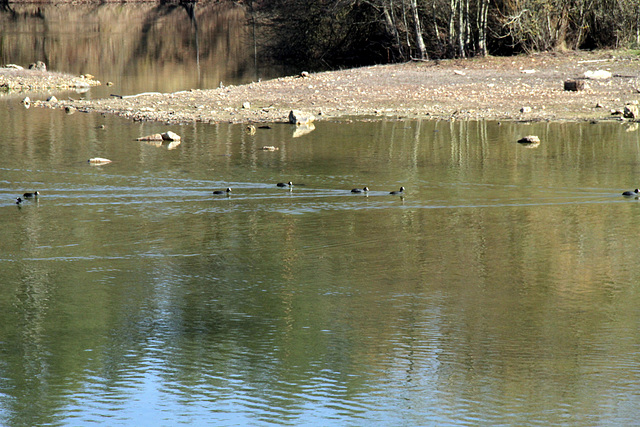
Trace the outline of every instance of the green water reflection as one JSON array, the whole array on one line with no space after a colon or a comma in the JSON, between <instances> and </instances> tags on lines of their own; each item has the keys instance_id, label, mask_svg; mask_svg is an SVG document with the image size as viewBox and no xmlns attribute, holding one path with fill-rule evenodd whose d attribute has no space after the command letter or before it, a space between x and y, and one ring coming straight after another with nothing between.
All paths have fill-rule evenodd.
<instances>
[{"instance_id":1,"label":"green water reflection","mask_svg":"<svg viewBox=\"0 0 640 427\"><path fill-rule=\"evenodd\" d=\"M278 124L249 136L241 125L197 125L175 128L184 141L172 150L135 141L138 136L166 129L160 124L131 124L115 118L41 110L14 111L10 102L0 114L0 128L9 129L0 160L0 367L1 419L7 425L74 425L94 422L112 425L245 424L479 424L544 425L564 423L610 425L631 423L637 418L638 360L638 200L622 198L621 191L636 188L640 156L638 132L619 124L444 122L319 122L312 133L296 139L290 126ZM544 143L533 150L514 143L526 134L538 134ZM13 199L26 190L40 190L41 198L16 206ZM96 155L114 160L110 165L91 167L85 160ZM232 197L213 197L212 189L233 187ZM277 188L275 182L294 180L293 191ZM368 185L369 195L352 195L349 189ZM408 189L403 197L388 195L402 184ZM265 144L280 147L272 153L260 149Z\"/></svg>"}]
</instances>

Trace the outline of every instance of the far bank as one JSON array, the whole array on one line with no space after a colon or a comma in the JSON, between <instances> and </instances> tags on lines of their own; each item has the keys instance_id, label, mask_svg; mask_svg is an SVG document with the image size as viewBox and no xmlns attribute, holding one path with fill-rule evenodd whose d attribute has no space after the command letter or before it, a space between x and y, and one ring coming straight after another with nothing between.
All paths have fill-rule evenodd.
<instances>
[{"instance_id":1,"label":"far bank","mask_svg":"<svg viewBox=\"0 0 640 427\"><path fill-rule=\"evenodd\" d=\"M183 91L172 93L155 93L95 100L71 99L54 102L36 102L37 106L114 114L136 120L148 120L172 123L207 122L253 123L286 121L291 109L304 110L322 120L346 117L371 117L538 121L543 120L590 120L619 119L615 113L627 104L637 104L640 98L638 81L640 60L639 56L619 51L598 51L594 52L572 52L509 57L489 57L473 59L411 62L318 73L312 73L213 89ZM564 90L567 79L581 81L580 91ZM605 78L593 78L596 71L604 71Z\"/></svg>"}]
</instances>

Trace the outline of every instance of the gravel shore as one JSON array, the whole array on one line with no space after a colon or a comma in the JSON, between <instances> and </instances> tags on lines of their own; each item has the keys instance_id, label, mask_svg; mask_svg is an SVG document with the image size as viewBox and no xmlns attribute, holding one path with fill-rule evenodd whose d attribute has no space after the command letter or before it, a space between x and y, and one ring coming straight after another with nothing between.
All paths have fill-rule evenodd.
<instances>
[{"instance_id":1,"label":"gravel shore","mask_svg":"<svg viewBox=\"0 0 640 427\"><path fill-rule=\"evenodd\" d=\"M640 57L631 53L598 51L582 52L550 53L512 57L491 57L461 60L429 61L367 67L329 72L313 73L241 85L204 90L191 90L174 93L153 93L97 100L68 100L52 102L38 101L32 104L41 107L75 109L82 111L115 114L135 120L163 121L169 124L199 122L261 123L286 121L290 110L294 109L315 115L317 121L350 117L369 118L376 117L493 120L596 120L618 118L612 111L622 110L626 104L637 103L640 98ZM585 83L584 91L564 91L564 81L577 78ZM587 73L595 71L609 71L609 78L600 79L586 78Z\"/></svg>"},{"instance_id":2,"label":"gravel shore","mask_svg":"<svg viewBox=\"0 0 640 427\"><path fill-rule=\"evenodd\" d=\"M9 92L24 92L50 90L63 90L88 88L100 85L100 82L94 79L93 76L72 76L67 74L56 72L23 69L7 68L0 68L0 95L2 91Z\"/></svg>"}]
</instances>

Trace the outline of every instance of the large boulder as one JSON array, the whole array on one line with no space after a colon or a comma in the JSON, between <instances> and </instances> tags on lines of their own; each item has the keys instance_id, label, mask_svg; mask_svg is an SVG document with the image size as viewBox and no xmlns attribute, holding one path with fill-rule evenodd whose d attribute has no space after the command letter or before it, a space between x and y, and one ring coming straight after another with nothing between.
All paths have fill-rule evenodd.
<instances>
[{"instance_id":1,"label":"large boulder","mask_svg":"<svg viewBox=\"0 0 640 427\"><path fill-rule=\"evenodd\" d=\"M167 131L167 132L161 134L162 139L165 141L180 141L181 139L181 137L177 134L171 131Z\"/></svg>"},{"instance_id":2,"label":"large boulder","mask_svg":"<svg viewBox=\"0 0 640 427\"><path fill-rule=\"evenodd\" d=\"M311 123L316 119L312 114L308 114L298 110L291 110L289 114L289 123L298 125Z\"/></svg>"}]
</instances>

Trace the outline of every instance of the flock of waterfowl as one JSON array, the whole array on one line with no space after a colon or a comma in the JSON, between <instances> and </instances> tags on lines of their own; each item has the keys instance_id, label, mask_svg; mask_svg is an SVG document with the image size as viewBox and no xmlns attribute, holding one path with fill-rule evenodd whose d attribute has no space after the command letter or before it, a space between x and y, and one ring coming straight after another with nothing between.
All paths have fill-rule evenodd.
<instances>
[{"instance_id":1,"label":"flock of waterfowl","mask_svg":"<svg viewBox=\"0 0 640 427\"><path fill-rule=\"evenodd\" d=\"M230 187L225 190L217 190L213 191L213 195L225 195L225 194L229 196L232 191ZM291 190L295 185L290 181L285 183L280 182L275 185L282 188L287 187ZM365 187L361 189L357 188L351 189L351 193L369 193L369 188L365 186ZM388 194L395 195L403 195L406 187L400 187L400 190L392 191Z\"/></svg>"},{"instance_id":2,"label":"flock of waterfowl","mask_svg":"<svg viewBox=\"0 0 640 427\"><path fill-rule=\"evenodd\" d=\"M21 203L27 199L37 198L41 194L37 191L31 192L24 193L22 197L17 197L16 204L20 205ZM217 190L213 191L213 195L225 195L230 196L232 190L229 186L226 190ZM287 182L288 183L280 182L275 185L278 187L287 187L291 190L294 185L291 181ZM353 193L365 193L369 192L369 188L365 187L361 189L355 188L350 191ZM404 195L405 187L400 187L400 189L396 191L392 191L388 194L395 195Z\"/></svg>"},{"instance_id":3,"label":"flock of waterfowl","mask_svg":"<svg viewBox=\"0 0 640 427\"><path fill-rule=\"evenodd\" d=\"M29 199L37 198L40 194L37 190L33 192L27 192L23 194L22 198L17 196L16 204L20 205L24 200ZM625 191L621 194L626 197L635 197L640 198L640 189L636 188L637 189L629 191ZM230 196L232 190L229 186L226 190L217 190L213 191L213 195L225 195ZM371 190L366 186L361 189L359 188L355 188L351 190L351 193L367 193ZM287 187L291 190L294 185L291 181L287 182L288 183L280 182L275 185L282 188ZM404 195L405 189L403 185L399 190L389 192L389 194L394 195Z\"/></svg>"}]
</instances>

